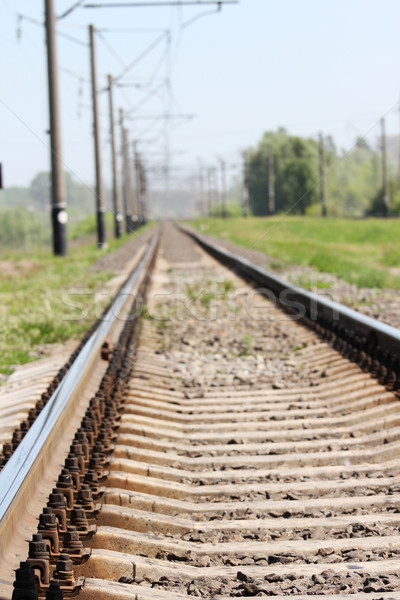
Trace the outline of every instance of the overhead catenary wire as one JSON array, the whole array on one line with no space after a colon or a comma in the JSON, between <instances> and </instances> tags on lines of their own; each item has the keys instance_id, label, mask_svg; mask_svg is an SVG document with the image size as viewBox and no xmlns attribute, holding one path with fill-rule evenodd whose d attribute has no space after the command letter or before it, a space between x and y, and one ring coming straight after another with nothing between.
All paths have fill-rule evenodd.
<instances>
[{"instance_id":1,"label":"overhead catenary wire","mask_svg":"<svg viewBox=\"0 0 400 600\"><path fill-rule=\"evenodd\" d=\"M97 3L88 3L83 5L83 8L119 8L142 7L149 7L192 6L220 5L229 4L238 4L240 0L163 0L155 1L153 0L149 2L137 2Z\"/></svg>"},{"instance_id":2,"label":"overhead catenary wire","mask_svg":"<svg viewBox=\"0 0 400 600\"><path fill-rule=\"evenodd\" d=\"M162 31L162 34L138 57L130 65L124 65L124 62L115 49L105 38L103 31L99 30L98 36L110 53L124 69L115 79L118 87L118 80L122 83L121 79L126 73L140 62L147 54L151 52L166 35L167 37L167 46L153 72L151 79L155 78L164 61L168 59L167 65L169 79L170 77L172 68L171 53L171 36L170 31ZM149 84L150 89L145 98L141 100L133 107L127 96L121 88L120 92L125 98L125 100L131 111L136 111L149 100L158 95L164 85L164 81L154 89L151 85L151 80ZM162 118L163 124L163 131L159 134L164 136L166 156L167 159L169 148L169 136L168 129L170 119L164 114ZM173 95L170 83L166 86L166 91L167 113L171 113L172 105L178 106L176 99ZM69 10L69 12L81 5L81 3L75 3ZM104 32L111 32L111 29L104 28ZM117 32L127 32L126 28ZM136 29L136 31L144 31Z\"/></svg>"},{"instance_id":3,"label":"overhead catenary wire","mask_svg":"<svg viewBox=\"0 0 400 600\"><path fill-rule=\"evenodd\" d=\"M164 31L166 29L156 28L114 28L100 27L96 29L97 32L106 33L157 33L161 31Z\"/></svg>"},{"instance_id":4,"label":"overhead catenary wire","mask_svg":"<svg viewBox=\"0 0 400 600\"><path fill-rule=\"evenodd\" d=\"M194 118L194 115L178 115L173 113L181 109L170 84L171 80L172 62L171 58L172 40L171 31L153 28L115 28L104 27L95 30L101 42L118 62L121 67L121 72L114 77L116 81L115 86L126 101L131 111L142 113L141 108L149 101L154 109L156 105L156 98L164 96L164 106L162 114L135 115L143 120L143 126L137 129L135 121L135 138L140 137L150 131L161 129L152 140L146 140L145 143L155 143L155 140L163 136L167 152L169 143L168 136L168 128L174 129L183 124L186 120ZM118 55L118 45L114 46L114 40L109 38L107 34L137 33L160 33L154 41L138 56L130 64L125 64L123 58ZM125 81L125 76L151 52L159 46L166 38L166 46L160 49L160 57L149 80L134 83ZM85 26L71 24L59 21L57 34L67 40L87 48L88 44L60 30L60 27L73 27L86 29ZM81 82L90 80L88 76L63 66L61 70L69 76ZM67 16L76 9L83 7L84 1L76 2L71 1L72 5L68 9L56 17L60 20ZM208 4L220 5L217 1L211 2L177 2L169 3L170 6L181 7L186 4L197 6ZM139 94L133 94L134 102L123 90L131 86L141 91L145 97L141 99ZM165 84L166 78L160 78L160 84L153 82L163 66L167 69L168 85ZM36 25L44 26L42 21L24 15L22 18L26 18ZM80 103L80 108L89 109L87 105ZM150 4L142 2L144 6ZM139 119L136 124L141 124ZM165 94L162 90L165 86ZM102 117L107 118L101 112ZM164 2L160 4L168 4Z\"/></svg>"},{"instance_id":5,"label":"overhead catenary wire","mask_svg":"<svg viewBox=\"0 0 400 600\"><path fill-rule=\"evenodd\" d=\"M65 11L61 15L57 16L57 20L60 20L64 18L74 11L74 10L82 5L85 0L79 0L76 2L69 8Z\"/></svg>"},{"instance_id":6,"label":"overhead catenary wire","mask_svg":"<svg viewBox=\"0 0 400 600\"><path fill-rule=\"evenodd\" d=\"M113 46L108 42L102 32L96 29L96 34L99 39L108 50L113 57L115 58L122 68L125 68L126 64L125 62L118 54L115 50Z\"/></svg>"},{"instance_id":7,"label":"overhead catenary wire","mask_svg":"<svg viewBox=\"0 0 400 600\"><path fill-rule=\"evenodd\" d=\"M79 39L72 36L61 31L57 30L57 35L65 39L83 47L88 48L89 46L87 43L82 40Z\"/></svg>"},{"instance_id":8,"label":"overhead catenary wire","mask_svg":"<svg viewBox=\"0 0 400 600\"><path fill-rule=\"evenodd\" d=\"M95 30L99 38L105 46L111 55L117 60L120 65L124 69L129 68L126 64L116 51L112 44L110 44L103 34L101 30ZM130 87L129 85L117 80L115 77L115 87ZM125 93L121 91L125 99L126 103L130 110L135 110L131 105L130 101ZM148 89L152 84L153 76L146 80ZM151 89L148 95L149 97L155 93ZM160 32L160 29L152 29L151 31L155 31ZM147 100L143 100L139 102L142 105ZM166 30L161 30L163 36L166 32ZM142 32L146 30L138 29L136 31ZM139 88L137 84L133 86ZM164 82L165 78L160 81ZM171 37L168 35L168 39Z\"/></svg>"},{"instance_id":9,"label":"overhead catenary wire","mask_svg":"<svg viewBox=\"0 0 400 600\"><path fill-rule=\"evenodd\" d=\"M37 139L40 143L48 149L50 148L47 142L43 139L24 121L19 117L15 111L0 98L0 102L13 114L15 118L19 120ZM64 161L62 161L65 169L70 171L82 185L86 187L94 196L96 195L92 188L79 176L80 175ZM89 79L81 74L66 67L59 67L60 70L80 81L84 80L86 81L90 81ZM37 19L34 19L25 15L21 15L22 19L24 19L42 27L44 26L44 22ZM105 204L108 210L112 211L112 207ZM92 108L82 104L80 106L84 108ZM18 16L18 13L11 11L14 15ZM104 115L104 117L108 117L108 115Z\"/></svg>"},{"instance_id":10,"label":"overhead catenary wire","mask_svg":"<svg viewBox=\"0 0 400 600\"><path fill-rule=\"evenodd\" d=\"M88 48L88 44L82 40L66 33L57 28L56 32L57 36L61 37L79 45ZM45 26L45 22L42 20L33 18L27 15L20 13L15 13L20 23L24 21L43 27ZM18 37L22 36L18 29ZM83 29L83 26L78 28Z\"/></svg>"},{"instance_id":11,"label":"overhead catenary wire","mask_svg":"<svg viewBox=\"0 0 400 600\"><path fill-rule=\"evenodd\" d=\"M216 10L208 11L199 14L193 17L181 25L181 28L184 29L201 18L203 17L212 15L221 12L222 4L218 3Z\"/></svg>"},{"instance_id":12,"label":"overhead catenary wire","mask_svg":"<svg viewBox=\"0 0 400 600\"><path fill-rule=\"evenodd\" d=\"M149 100L154 97L160 97L159 93L162 89L167 83L168 82L164 81L156 87L150 90L146 96L139 101L136 105L131 108L129 112L135 112Z\"/></svg>"},{"instance_id":13,"label":"overhead catenary wire","mask_svg":"<svg viewBox=\"0 0 400 600\"><path fill-rule=\"evenodd\" d=\"M196 117L194 114L177 114L175 115L171 113L166 112L161 114L151 115L126 116L127 121L128 120L134 121L139 120L168 120L185 119L190 120Z\"/></svg>"},{"instance_id":14,"label":"overhead catenary wire","mask_svg":"<svg viewBox=\"0 0 400 600\"><path fill-rule=\"evenodd\" d=\"M169 30L165 31L159 36L142 52L115 77L116 82L121 79L142 60L162 41L168 32Z\"/></svg>"},{"instance_id":15,"label":"overhead catenary wire","mask_svg":"<svg viewBox=\"0 0 400 600\"><path fill-rule=\"evenodd\" d=\"M120 82L114 87L123 88L130 88L143 89L147 89L151 88L154 83L159 83L163 81L165 81L165 79L150 80L146 78L141 80L133 81Z\"/></svg>"},{"instance_id":16,"label":"overhead catenary wire","mask_svg":"<svg viewBox=\"0 0 400 600\"><path fill-rule=\"evenodd\" d=\"M155 143L160 137L162 133L162 130L157 134L155 138L153 138L150 142L143 139L143 136L149 133L154 128L161 123L160 122L159 120L154 119L149 125L141 130L138 130L137 135L138 139L139 137L141 141L141 143Z\"/></svg>"},{"instance_id":17,"label":"overhead catenary wire","mask_svg":"<svg viewBox=\"0 0 400 600\"><path fill-rule=\"evenodd\" d=\"M152 80L155 79L159 72L164 62L167 60L169 51L170 37L167 40L167 45L163 52L162 53L158 62L155 67L150 76Z\"/></svg>"}]
</instances>

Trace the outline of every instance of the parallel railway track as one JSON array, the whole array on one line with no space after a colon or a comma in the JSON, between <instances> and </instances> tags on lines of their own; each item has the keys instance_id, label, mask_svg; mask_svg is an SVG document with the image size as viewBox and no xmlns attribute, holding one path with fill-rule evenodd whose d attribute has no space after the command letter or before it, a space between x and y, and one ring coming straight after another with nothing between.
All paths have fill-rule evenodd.
<instances>
[{"instance_id":1,"label":"parallel railway track","mask_svg":"<svg viewBox=\"0 0 400 600\"><path fill-rule=\"evenodd\" d=\"M75 396L75 408L62 408L53 397L0 474L1 548L0 597L9 600L13 593L14 571L22 561L14 586L14 598L56 597L76 595L80 599L159 599L257 597L349 596L355 599L400 598L400 491L399 462L400 409L397 395L399 332L297 289L281 294L286 285L250 264L196 239L214 258L183 233L166 224L158 251L156 239L129 285L140 288L140 298L148 297L146 308L137 299L127 322L105 327L90 344L95 350L88 387L76 387L79 359L68 395ZM49 423L58 409L67 419L55 432ZM276 306L253 288L271 289L281 306ZM250 286L220 263L225 262L254 283ZM38 443L45 427L50 430L45 449ZM32 439L36 444L39 463L33 460ZM305 306L303 319L296 318Z\"/></svg>"}]
</instances>

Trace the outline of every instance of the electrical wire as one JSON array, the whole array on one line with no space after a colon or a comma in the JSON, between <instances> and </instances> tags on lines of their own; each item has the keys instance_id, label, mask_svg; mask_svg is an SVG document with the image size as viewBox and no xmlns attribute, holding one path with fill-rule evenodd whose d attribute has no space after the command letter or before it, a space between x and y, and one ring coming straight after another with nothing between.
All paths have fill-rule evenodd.
<instances>
[{"instance_id":1,"label":"electrical wire","mask_svg":"<svg viewBox=\"0 0 400 600\"><path fill-rule=\"evenodd\" d=\"M158 74L163 64L166 60L168 55L168 48L166 48L163 52L150 77L151 80L154 80Z\"/></svg>"},{"instance_id":2,"label":"electrical wire","mask_svg":"<svg viewBox=\"0 0 400 600\"><path fill-rule=\"evenodd\" d=\"M41 26L45 25L44 21L39 20L31 17L27 15L25 15L21 13L15 13L18 18L20 21L25 20L29 22L37 25L41 25Z\"/></svg>"},{"instance_id":3,"label":"electrical wire","mask_svg":"<svg viewBox=\"0 0 400 600\"><path fill-rule=\"evenodd\" d=\"M153 120L153 122L149 125L140 131L139 130L138 137L143 138L143 136L147 134L150 131L157 125L159 125L159 121L157 120ZM155 139L156 140L158 140L161 135L161 132L160 132ZM153 137L153 142L151 143L154 143L154 139Z\"/></svg>"},{"instance_id":4,"label":"electrical wire","mask_svg":"<svg viewBox=\"0 0 400 600\"><path fill-rule=\"evenodd\" d=\"M129 97L124 89L121 89L120 92L123 97L125 101L126 106L128 107L128 111L132 109L131 99Z\"/></svg>"},{"instance_id":5,"label":"electrical wire","mask_svg":"<svg viewBox=\"0 0 400 600\"><path fill-rule=\"evenodd\" d=\"M57 20L60 20L64 18L74 11L77 8L82 5L85 0L78 0L78 2L75 2L72 6L59 16L57 16Z\"/></svg>"},{"instance_id":6,"label":"electrical wire","mask_svg":"<svg viewBox=\"0 0 400 600\"><path fill-rule=\"evenodd\" d=\"M114 78L117 82L121 78L134 67L146 56L165 38L166 32L164 32L155 40L133 61L129 65L124 68L118 76Z\"/></svg>"},{"instance_id":7,"label":"electrical wire","mask_svg":"<svg viewBox=\"0 0 400 600\"><path fill-rule=\"evenodd\" d=\"M126 68L126 64L123 60L118 54L113 47L105 38L103 34L100 30L95 29L95 34L96 32L97 36L108 50L113 57L117 60L122 68Z\"/></svg>"},{"instance_id":8,"label":"electrical wire","mask_svg":"<svg viewBox=\"0 0 400 600\"><path fill-rule=\"evenodd\" d=\"M138 79L136 83L132 81L130 82L118 82L116 83L116 87L121 88L134 88L142 90L143 89L148 89L152 84L161 81L165 81L163 80L155 80L157 81L145 79L142 83L138 83Z\"/></svg>"},{"instance_id":9,"label":"electrical wire","mask_svg":"<svg viewBox=\"0 0 400 600\"><path fill-rule=\"evenodd\" d=\"M164 29L156 28L100 28L96 29L97 32L106 33L158 33L162 31L164 31Z\"/></svg>"},{"instance_id":10,"label":"electrical wire","mask_svg":"<svg viewBox=\"0 0 400 600\"><path fill-rule=\"evenodd\" d=\"M91 80L88 76L84 76L78 72L65 67L59 67L61 71L80 81L90 82Z\"/></svg>"},{"instance_id":11,"label":"electrical wire","mask_svg":"<svg viewBox=\"0 0 400 600\"><path fill-rule=\"evenodd\" d=\"M56 31L57 35L68 40L81 46L87 48L90 46L85 42L67 34L58 30Z\"/></svg>"},{"instance_id":12,"label":"electrical wire","mask_svg":"<svg viewBox=\"0 0 400 600\"><path fill-rule=\"evenodd\" d=\"M129 112L135 112L149 100L155 96L159 96L159 91L166 85L166 81L160 83L160 85L153 89L149 91L147 95L140 101L134 106L132 108Z\"/></svg>"},{"instance_id":13,"label":"electrical wire","mask_svg":"<svg viewBox=\"0 0 400 600\"><path fill-rule=\"evenodd\" d=\"M161 113L163 114L150 115L152 114L137 116L127 116L127 120L135 121L142 120L151 120L155 119L160 121L161 120L174 120L179 119L189 120L193 119L196 115L186 114L181 114L176 115L168 113Z\"/></svg>"},{"instance_id":14,"label":"electrical wire","mask_svg":"<svg viewBox=\"0 0 400 600\"><path fill-rule=\"evenodd\" d=\"M33 18L27 15L20 13L14 13L17 17L19 19L19 23L22 23L24 20L30 23L43 27L45 26L45 22L41 20ZM57 28L56 33L57 35L79 45L87 48L88 44L77 38L61 31ZM75 28L82 29L87 27L82 26L75 26Z\"/></svg>"},{"instance_id":15,"label":"electrical wire","mask_svg":"<svg viewBox=\"0 0 400 600\"><path fill-rule=\"evenodd\" d=\"M219 13L221 10L222 6L221 2L220 4L219 2L216 10L208 11L199 14L190 19L181 25L181 28L184 29L199 19L203 17L213 15Z\"/></svg>"},{"instance_id":16,"label":"electrical wire","mask_svg":"<svg viewBox=\"0 0 400 600\"><path fill-rule=\"evenodd\" d=\"M141 7L161 7L176 6L180 7L185 5L190 6L223 5L224 4L238 4L240 0L165 0L153 1L149 2L119 2L111 4L112 3L88 3L82 6L85 8L118 8Z\"/></svg>"}]
</instances>

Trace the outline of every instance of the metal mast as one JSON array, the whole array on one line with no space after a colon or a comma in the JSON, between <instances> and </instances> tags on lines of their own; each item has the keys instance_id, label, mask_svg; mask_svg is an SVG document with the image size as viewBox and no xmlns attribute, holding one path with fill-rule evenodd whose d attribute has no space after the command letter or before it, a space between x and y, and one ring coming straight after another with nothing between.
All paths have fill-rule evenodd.
<instances>
[{"instance_id":1,"label":"metal mast","mask_svg":"<svg viewBox=\"0 0 400 600\"><path fill-rule=\"evenodd\" d=\"M53 250L55 255L66 256L67 252L67 211L65 177L63 168L61 134L59 94L55 24L55 16L53 0L45 0L45 15L47 46L48 83L50 126L51 170L51 215L53 234Z\"/></svg>"},{"instance_id":2,"label":"metal mast","mask_svg":"<svg viewBox=\"0 0 400 600\"><path fill-rule=\"evenodd\" d=\"M90 47L91 69L92 96L93 108L94 145L95 149L96 183L96 201L97 223L97 240L99 248L103 248L106 242L105 223L105 219L104 194L102 177L101 154L100 134L99 127L98 109L97 86L96 61L95 56L94 33L94 28L91 24L89 27Z\"/></svg>"},{"instance_id":3,"label":"metal mast","mask_svg":"<svg viewBox=\"0 0 400 600\"><path fill-rule=\"evenodd\" d=\"M112 161L113 191L114 228L116 238L120 238L122 231L122 221L123 217L121 213L121 203L119 182L117 164L115 133L114 111L113 94L113 80L112 75L108 75L109 93L110 132L111 141Z\"/></svg>"}]
</instances>

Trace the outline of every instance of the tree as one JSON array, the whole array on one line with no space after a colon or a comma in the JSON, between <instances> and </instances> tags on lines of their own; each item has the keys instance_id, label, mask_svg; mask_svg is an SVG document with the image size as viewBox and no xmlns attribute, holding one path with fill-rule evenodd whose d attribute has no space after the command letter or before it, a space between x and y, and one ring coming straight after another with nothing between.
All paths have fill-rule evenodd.
<instances>
[{"instance_id":1,"label":"tree","mask_svg":"<svg viewBox=\"0 0 400 600\"><path fill-rule=\"evenodd\" d=\"M265 132L257 148L249 151L249 202L254 215L268 215L268 147L273 148L275 171L275 202L277 212L289 212L293 214L321 214L318 156L318 145L316 140L289 135L285 129L281 128L276 132ZM332 136L326 136L324 140L325 152L325 165L328 215L361 217L367 214L380 214L380 203L382 199L381 182L381 161L379 152L370 147L365 139L359 137L351 149L338 154ZM393 215L400 211L400 200L393 190L394 201L391 211Z\"/></svg>"},{"instance_id":2,"label":"tree","mask_svg":"<svg viewBox=\"0 0 400 600\"><path fill-rule=\"evenodd\" d=\"M370 147L365 140L359 138L352 149L344 153L341 157L337 157L335 167L327 177L328 196L331 200L330 213L339 216L349 216L362 217L367 213L372 200L376 194L381 181L380 170L380 158L378 153Z\"/></svg>"},{"instance_id":3,"label":"tree","mask_svg":"<svg viewBox=\"0 0 400 600\"><path fill-rule=\"evenodd\" d=\"M250 206L254 215L268 215L268 151L271 146L274 157L275 179L275 204L277 213L289 211L295 214L304 214L308 206L318 201L318 147L317 142L312 139L307 139L296 136L291 136L281 127L277 132L269 132L265 133L256 150L250 151L249 168L249 198Z\"/></svg>"}]
</instances>

